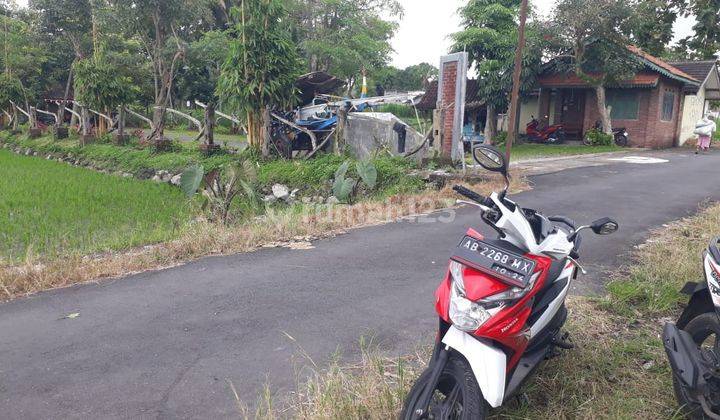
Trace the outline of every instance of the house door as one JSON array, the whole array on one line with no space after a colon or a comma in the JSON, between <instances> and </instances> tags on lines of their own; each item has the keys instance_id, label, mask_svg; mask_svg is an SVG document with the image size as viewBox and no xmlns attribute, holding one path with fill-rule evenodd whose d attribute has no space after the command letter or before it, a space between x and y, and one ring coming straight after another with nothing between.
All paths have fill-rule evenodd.
<instances>
[{"instance_id":1,"label":"house door","mask_svg":"<svg viewBox=\"0 0 720 420\"><path fill-rule=\"evenodd\" d=\"M565 130L569 137L574 137L581 138L584 120L585 102L586 94L584 90L580 89L567 89L561 91L560 110L560 116L559 121L564 124Z\"/></svg>"}]
</instances>

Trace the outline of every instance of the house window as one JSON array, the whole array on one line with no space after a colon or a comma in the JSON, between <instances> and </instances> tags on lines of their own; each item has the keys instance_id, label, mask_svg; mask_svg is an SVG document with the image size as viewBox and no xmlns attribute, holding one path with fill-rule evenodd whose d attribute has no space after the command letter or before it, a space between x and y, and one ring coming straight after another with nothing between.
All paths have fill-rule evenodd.
<instances>
[{"instance_id":1,"label":"house window","mask_svg":"<svg viewBox=\"0 0 720 420\"><path fill-rule=\"evenodd\" d=\"M673 117L675 99L675 95L673 92L665 91L663 95L661 121L671 121Z\"/></svg>"},{"instance_id":2,"label":"house window","mask_svg":"<svg viewBox=\"0 0 720 420\"><path fill-rule=\"evenodd\" d=\"M607 99L607 105L612 107L611 112L611 118L614 120L635 120L638 118L639 100L639 95L637 91L627 90L612 90L608 92Z\"/></svg>"}]
</instances>

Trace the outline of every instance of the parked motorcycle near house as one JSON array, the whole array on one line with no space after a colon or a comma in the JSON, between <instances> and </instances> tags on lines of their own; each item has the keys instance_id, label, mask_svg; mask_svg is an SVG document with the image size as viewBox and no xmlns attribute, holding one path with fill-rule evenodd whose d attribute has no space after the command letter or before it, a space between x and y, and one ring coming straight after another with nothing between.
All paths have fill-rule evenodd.
<instances>
[{"instance_id":1,"label":"parked motorcycle near house","mask_svg":"<svg viewBox=\"0 0 720 420\"><path fill-rule=\"evenodd\" d=\"M458 201L479 208L482 220L498 233L498 239L486 238L474 229L470 228L452 253L447 273L436 291L436 310L439 315L439 329L433 354L428 366L411 389L405 401L401 419L484 419L490 408L500 407L517 393L523 383L541 362L556 355L558 349L571 349L573 345L561 331L567 316L565 301L571 283L583 269L578 262L582 231L589 229L600 235L610 234L618 230L618 224L607 217L588 225L578 227L571 219L561 216L547 217L535 210L523 208L506 197L509 184L507 163L503 154L491 146L481 145L473 149L474 160L484 168L505 175L506 184L504 191L485 197L461 186L455 186L454 190L471 201Z\"/></svg>"},{"instance_id":2,"label":"parked motorcycle near house","mask_svg":"<svg viewBox=\"0 0 720 420\"><path fill-rule=\"evenodd\" d=\"M676 324L666 324L663 333L664 346L673 372L673 380L675 395L685 414L694 419L720 419L720 237L716 237L710 244L704 255L703 261L705 280L699 283L690 282L685 285L682 292L691 296L688 304Z\"/></svg>"},{"instance_id":3,"label":"parked motorcycle near house","mask_svg":"<svg viewBox=\"0 0 720 420\"><path fill-rule=\"evenodd\" d=\"M613 135L613 139L615 144L620 147L627 147L629 143L629 133L625 127L612 128ZM583 138L583 144L590 146L594 144L587 134ZM596 130L602 130L602 122L597 120L593 128Z\"/></svg>"},{"instance_id":4,"label":"parked motorcycle near house","mask_svg":"<svg viewBox=\"0 0 720 420\"><path fill-rule=\"evenodd\" d=\"M533 115L531 121L526 126L526 133L528 141L532 142L548 144L559 144L564 142L566 138L566 134L564 130L564 126L561 124L550 125L542 128L539 121Z\"/></svg>"}]
</instances>

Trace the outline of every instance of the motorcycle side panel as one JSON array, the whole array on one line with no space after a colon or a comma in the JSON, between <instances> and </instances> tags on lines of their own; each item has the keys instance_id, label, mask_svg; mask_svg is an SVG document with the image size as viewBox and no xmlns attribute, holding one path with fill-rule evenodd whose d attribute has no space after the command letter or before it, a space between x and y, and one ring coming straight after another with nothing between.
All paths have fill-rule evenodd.
<instances>
[{"instance_id":1,"label":"motorcycle side panel","mask_svg":"<svg viewBox=\"0 0 720 420\"><path fill-rule=\"evenodd\" d=\"M548 306L548 307L544 312L530 328L530 338L534 337L543 330L553 318L565 301L572 281L568 281L566 286ZM574 272L574 266L570 265L565 268L556 281L566 278L570 278Z\"/></svg>"},{"instance_id":2,"label":"motorcycle side panel","mask_svg":"<svg viewBox=\"0 0 720 420\"><path fill-rule=\"evenodd\" d=\"M706 254L704 264L706 279L711 298L715 307L720 309L720 266L716 265L712 258L709 254Z\"/></svg>"},{"instance_id":3,"label":"motorcycle side panel","mask_svg":"<svg viewBox=\"0 0 720 420\"><path fill-rule=\"evenodd\" d=\"M496 408L503 404L505 391L507 362L505 353L498 349L488 345L461 331L452 325L441 341L463 355L469 363L478 384L486 400L491 407Z\"/></svg>"}]
</instances>

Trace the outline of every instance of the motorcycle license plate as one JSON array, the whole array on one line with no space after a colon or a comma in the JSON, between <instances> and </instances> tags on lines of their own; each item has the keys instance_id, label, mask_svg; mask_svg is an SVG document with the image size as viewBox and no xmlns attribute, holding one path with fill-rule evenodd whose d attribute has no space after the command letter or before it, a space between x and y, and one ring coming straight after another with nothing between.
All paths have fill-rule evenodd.
<instances>
[{"instance_id":1,"label":"motorcycle license plate","mask_svg":"<svg viewBox=\"0 0 720 420\"><path fill-rule=\"evenodd\" d=\"M501 280L510 284L521 287L526 287L534 271L536 264L533 260L482 241L469 236L465 236L456 249L451 258L454 260L478 270L491 274Z\"/></svg>"}]
</instances>

